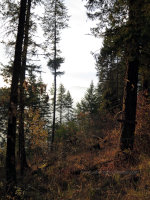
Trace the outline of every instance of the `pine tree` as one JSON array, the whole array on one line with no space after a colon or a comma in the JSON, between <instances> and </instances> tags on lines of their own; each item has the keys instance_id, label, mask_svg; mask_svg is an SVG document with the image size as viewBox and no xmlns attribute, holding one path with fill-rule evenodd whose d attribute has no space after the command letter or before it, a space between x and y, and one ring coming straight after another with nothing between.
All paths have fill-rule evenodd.
<instances>
[{"instance_id":1,"label":"pine tree","mask_svg":"<svg viewBox=\"0 0 150 200\"><path fill-rule=\"evenodd\" d=\"M27 9L26 13L25 22L24 37L23 46L21 65L21 70L19 80L19 103L20 111L18 117L19 115L19 147L20 165L21 163L20 169L22 176L23 174L24 168L27 168L27 164L25 152L25 148L24 127L24 122L25 92L25 88L24 87L26 82L25 77L26 79L25 74L27 74L27 70L32 67L33 69L31 70L35 70L36 69L31 66L29 68L29 60L27 64L27 61L30 56L31 58L31 51L33 55L36 51L34 46L37 46L33 39L33 36L32 36L36 29L35 26L36 28L35 21L33 24L33 14L31 14L31 7L34 8L40 0L39 1L35 1L27 0L27 6L26 4ZM3 8L4 8L1 12L2 15L5 22L4 27L5 33L7 33L7 41L2 41L4 42L6 47L11 49L10 54L11 55L15 54L14 53L14 48L15 42L14 42L16 38L17 27L16 25L19 13L19 7L16 1L7 0L3 0ZM10 66L4 66L3 70L3 74L6 75L8 74L8 78L12 76L12 67L13 65L10 59ZM13 28L13 31L9 28ZM9 41L8 43L8 39L9 37ZM29 52L29 48L30 46L30 50ZM28 53L28 58L27 56Z\"/></svg>"},{"instance_id":2,"label":"pine tree","mask_svg":"<svg viewBox=\"0 0 150 200\"><path fill-rule=\"evenodd\" d=\"M25 81L26 65L28 45L29 41L29 32L30 24L29 26L30 21L31 5L31 0L28 0L27 3L27 10L25 22L25 27L24 42L23 46L22 61L22 67L20 75L20 86L19 103L20 110L19 125L19 147L20 165L20 170L22 176L24 173L24 169L27 168L28 168L27 160L26 159L25 144L24 127L24 117L25 99L24 83Z\"/></svg>"},{"instance_id":3,"label":"pine tree","mask_svg":"<svg viewBox=\"0 0 150 200\"><path fill-rule=\"evenodd\" d=\"M81 101L81 102L77 104L78 111L85 112L83 113L88 113L91 117L94 114L96 114L98 110L98 99L96 90L94 86L93 81L92 81L89 88L88 88L86 93L84 97Z\"/></svg>"},{"instance_id":4,"label":"pine tree","mask_svg":"<svg viewBox=\"0 0 150 200\"><path fill-rule=\"evenodd\" d=\"M1 28L3 31L1 35L1 42L5 45L7 54L13 64L14 51L15 47L15 43L17 35L17 31L18 23L17 25L19 15L20 5L16 1L8 0L1 0L0 5L0 6L2 9L0 10L1 20Z\"/></svg>"},{"instance_id":5,"label":"pine tree","mask_svg":"<svg viewBox=\"0 0 150 200\"><path fill-rule=\"evenodd\" d=\"M67 122L74 120L73 119L73 111L74 113L73 108L73 100L69 91L67 91L67 93L65 97L65 106L66 112L65 117Z\"/></svg>"},{"instance_id":6,"label":"pine tree","mask_svg":"<svg viewBox=\"0 0 150 200\"><path fill-rule=\"evenodd\" d=\"M0 88L0 134L1 132L0 137L1 137L4 142L7 135L7 129L8 113L9 100L10 94L10 88L5 87L1 87L3 88Z\"/></svg>"},{"instance_id":7,"label":"pine tree","mask_svg":"<svg viewBox=\"0 0 150 200\"><path fill-rule=\"evenodd\" d=\"M137 94L138 72L140 64L140 51L139 46L140 48L141 30L141 8L143 3L144 2L140 0L134 1L129 0L128 2L129 10L129 17L128 24L130 37L128 38L127 45L128 57L127 66L126 83L123 104L124 102L123 109L123 114L124 112L122 127L121 133L120 146L121 150L129 149L133 150L134 139L134 135L136 123L136 115L137 95Z\"/></svg>"},{"instance_id":8,"label":"pine tree","mask_svg":"<svg viewBox=\"0 0 150 200\"><path fill-rule=\"evenodd\" d=\"M20 5L20 10L18 27L16 43L15 49L15 53L13 69L12 78L11 90L10 97L9 109L8 122L7 142L6 164L6 171L7 183L7 187L8 193L13 193L14 191L14 186L16 183L16 175L15 154L16 134L16 125L17 113L18 87L19 80L21 68L21 60L23 43L24 33L25 23L26 7L27 1L25 0L21 0Z\"/></svg>"},{"instance_id":9,"label":"pine tree","mask_svg":"<svg viewBox=\"0 0 150 200\"><path fill-rule=\"evenodd\" d=\"M97 18L101 19L100 23L97 27L93 29L93 33L97 36L100 36L101 32L100 31L100 27L105 27L106 32L102 35L106 35L109 29L111 36L117 35L116 36L121 39L114 40L116 49L118 50L120 49L118 45L116 45L118 40L123 41L117 44L123 45L122 52L124 56L120 59L125 58L126 76L125 80L126 80L124 89L123 108L123 112L122 125L120 146L122 150L130 148L131 150L133 147L134 139L134 135L136 120L136 114L137 94L138 72L140 68L142 61L141 51L145 49L145 38L143 37L145 30L148 30L149 24L150 23L146 23L146 28L143 25L143 21L148 21L149 15L147 11L144 11L144 6L149 7L149 2L140 0L134 1L130 0L126 1L111 1L107 0L105 1L89 0L86 5L89 10L88 16L93 20ZM100 10L99 8L103 8Z\"/></svg>"},{"instance_id":10,"label":"pine tree","mask_svg":"<svg viewBox=\"0 0 150 200\"><path fill-rule=\"evenodd\" d=\"M56 0L47 0L45 4L45 12L43 20L43 27L45 34L46 39L47 37L46 44L46 48L47 48L51 51L49 52L51 56L49 60L48 65L51 70L53 75L54 75L54 93L53 112L53 118L52 133L52 137L51 141L52 145L54 141L55 128L56 108L56 96L57 86L56 77L63 74L63 72L59 71L58 71L61 65L64 61L65 60L61 57L60 56L60 50L58 46L60 39L61 30L67 27L68 26L67 23L68 19L67 10L63 2L64 1Z\"/></svg>"},{"instance_id":11,"label":"pine tree","mask_svg":"<svg viewBox=\"0 0 150 200\"><path fill-rule=\"evenodd\" d=\"M150 11L149 13L150 7L150 3L146 1L144 1L142 6L141 9L142 14L141 19L142 17L141 32L141 39L140 46L141 58L141 62L139 70L139 79L140 89L144 90L143 91L143 96L147 98L150 94L150 72L149 67L150 59L150 55L149 51L150 47L150 33L149 35L150 29Z\"/></svg>"},{"instance_id":12,"label":"pine tree","mask_svg":"<svg viewBox=\"0 0 150 200\"><path fill-rule=\"evenodd\" d=\"M100 52L97 56L96 63L97 74L99 82L98 86L101 94L100 103L100 110L104 109L112 113L114 113L116 109L120 109L122 103L123 93L124 83L122 80L124 79L125 69L125 59L126 57L124 49L124 45L120 36L116 36L115 33L114 34L112 30L108 30L105 32L104 43L103 41L103 46ZM121 28L119 28L119 33L121 30ZM118 44L121 43L121 45Z\"/></svg>"},{"instance_id":13,"label":"pine tree","mask_svg":"<svg viewBox=\"0 0 150 200\"><path fill-rule=\"evenodd\" d=\"M64 116L65 102L66 98L65 100L65 93L66 91L63 85L64 84L60 84L59 89L58 87L57 102L57 111L59 115L59 123L62 124Z\"/></svg>"}]
</instances>

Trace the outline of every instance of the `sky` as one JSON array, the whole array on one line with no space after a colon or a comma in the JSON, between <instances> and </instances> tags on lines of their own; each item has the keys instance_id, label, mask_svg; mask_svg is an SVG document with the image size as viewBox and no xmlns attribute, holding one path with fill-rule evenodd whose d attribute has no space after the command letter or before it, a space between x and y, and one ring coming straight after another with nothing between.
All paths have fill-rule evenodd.
<instances>
[{"instance_id":1,"label":"sky","mask_svg":"<svg viewBox=\"0 0 150 200\"><path fill-rule=\"evenodd\" d=\"M61 52L62 50L62 55L65 59L65 61L61 68L62 71L65 71L65 74L58 79L58 83L62 83L68 91L69 90L75 102L80 101L83 97L92 80L96 86L97 81L95 65L95 60L91 53L92 52L98 52L102 44L102 40L96 38L90 34L90 28L95 26L95 23L88 19L86 13L86 9L82 0L65 0L65 4L68 9L68 13L70 17L69 24L69 28L62 31L60 46ZM45 73L47 74L43 74L44 78L44 82L46 79L48 83L54 80L49 77L51 77L50 72Z\"/></svg>"},{"instance_id":2,"label":"sky","mask_svg":"<svg viewBox=\"0 0 150 200\"><path fill-rule=\"evenodd\" d=\"M102 44L102 40L96 38L90 34L90 27L94 27L95 23L88 19L86 13L86 8L84 7L85 1L79 0L64 0L65 4L68 9L68 14L70 17L69 24L69 28L64 29L62 32L60 44L60 49L62 52L62 56L65 60L61 67L61 71L63 71L66 73L62 76L57 78L58 86L61 82L66 89L70 91L75 103L79 101L83 98L86 91L89 87L92 80L96 86L97 82L95 64L95 60L91 53L92 52L99 52ZM52 85L53 77L49 69L48 69L46 61L43 59L41 62L44 73L42 74L43 80L48 86L48 89ZM5 55L4 51L1 51L1 61L5 61ZM2 77L0 77L0 87L4 86L3 85Z\"/></svg>"}]
</instances>

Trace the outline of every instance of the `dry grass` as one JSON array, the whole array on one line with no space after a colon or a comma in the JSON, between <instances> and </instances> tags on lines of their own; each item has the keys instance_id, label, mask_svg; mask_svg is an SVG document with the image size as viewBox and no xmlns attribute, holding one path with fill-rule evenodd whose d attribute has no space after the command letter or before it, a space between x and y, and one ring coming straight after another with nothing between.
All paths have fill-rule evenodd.
<instances>
[{"instance_id":1,"label":"dry grass","mask_svg":"<svg viewBox=\"0 0 150 200\"><path fill-rule=\"evenodd\" d=\"M149 134L150 122L149 117L150 112L150 107L140 99L138 103L137 122L134 151L119 152L119 143L120 133L119 128L111 128L116 126L114 121L110 126L106 124L106 128L102 135L98 130L90 130L89 132L79 131L76 135L68 137L67 141L62 141L56 144L57 148L52 152L48 152L44 154L44 157L39 155L32 160L31 165L32 171L28 172L23 182L21 181L18 185L22 192L21 195L22 199L33 200L110 200L146 200L150 199L150 132ZM0 191L1 193L4 186L4 182L0 182ZM107 119L107 123L112 123L113 120L110 116L110 120ZM146 107L146 113L149 113L145 115L145 105Z\"/></svg>"}]
</instances>

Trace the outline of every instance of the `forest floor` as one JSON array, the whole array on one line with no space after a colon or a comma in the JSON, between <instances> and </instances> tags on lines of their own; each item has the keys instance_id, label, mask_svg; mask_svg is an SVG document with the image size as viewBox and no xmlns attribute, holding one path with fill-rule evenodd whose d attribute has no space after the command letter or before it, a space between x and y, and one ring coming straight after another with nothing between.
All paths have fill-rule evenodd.
<instances>
[{"instance_id":1,"label":"forest floor","mask_svg":"<svg viewBox=\"0 0 150 200\"><path fill-rule=\"evenodd\" d=\"M137 123L134 146L134 150L121 152L119 148L120 129L114 124L114 128L106 126L103 134L95 128L84 131L80 131L64 140L57 141L54 145L53 151L37 152L28 161L30 169L23 178L19 176L19 170L17 167L18 178L17 182L18 182L15 199L34 200L150 200L150 131L150 122L149 118L150 114L150 104L148 107L144 106L138 107L137 118ZM0 169L0 200L9 199L5 193L5 175L4 165Z\"/></svg>"},{"instance_id":2,"label":"forest floor","mask_svg":"<svg viewBox=\"0 0 150 200\"><path fill-rule=\"evenodd\" d=\"M133 151L119 152L118 144L119 144L118 138L119 130L114 130L105 137L101 138L96 137L94 138L80 136L82 135L72 137L64 143L57 144L57 149L53 149L53 152L45 153L44 157L37 156L34 160L30 161L30 166L32 170L29 170L23 180L18 175L18 184L16 192L16 199L39 200L117 200L146 200L150 199L150 149L149 145L150 139L148 135L136 135L135 140L135 145L140 145L140 149L136 149ZM1 178L0 185L1 200L7 199L4 189L4 174ZM4 171L4 167L0 169Z\"/></svg>"}]
</instances>

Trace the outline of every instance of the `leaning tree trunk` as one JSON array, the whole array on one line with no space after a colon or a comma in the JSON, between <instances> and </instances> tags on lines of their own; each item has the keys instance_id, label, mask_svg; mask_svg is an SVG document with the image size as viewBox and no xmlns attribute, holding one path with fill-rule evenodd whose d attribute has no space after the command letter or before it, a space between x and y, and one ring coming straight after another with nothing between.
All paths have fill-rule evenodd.
<instances>
[{"instance_id":1,"label":"leaning tree trunk","mask_svg":"<svg viewBox=\"0 0 150 200\"><path fill-rule=\"evenodd\" d=\"M128 60L127 69L126 80L126 84L124 92L124 98L123 103L124 101L123 109L123 113L124 113L121 133L120 146L121 150L129 149L133 149L134 140L134 136L136 123L136 116L137 96L137 91L138 75L138 71L140 62L139 59L140 55L139 51L140 31L140 11L142 3L142 0L138 0L134 1L135 0L129 0L129 34L130 38L129 38L127 46Z\"/></svg>"},{"instance_id":2,"label":"leaning tree trunk","mask_svg":"<svg viewBox=\"0 0 150 200\"><path fill-rule=\"evenodd\" d=\"M25 144L24 127L24 110L25 104L24 85L25 77L26 67L27 53L29 36L29 23L30 19L31 5L31 0L28 0L27 12L26 16L25 29L25 35L23 51L22 62L22 68L20 74L20 99L19 103L20 109L19 128L19 148L20 166L20 171L21 175L23 175L26 168L28 168L27 160L26 159Z\"/></svg>"},{"instance_id":3,"label":"leaning tree trunk","mask_svg":"<svg viewBox=\"0 0 150 200\"><path fill-rule=\"evenodd\" d=\"M8 193L10 193L10 194L14 192L14 187L16 183L16 173L15 158L15 154L16 134L16 122L17 114L18 94L18 85L21 67L21 63L22 49L24 33L25 22L26 6L27 0L21 0L20 5L20 9L19 20L17 36L15 50L15 54L13 67L12 80L10 98L9 108L8 119L8 123L7 140L7 144L6 163L6 172L7 184L6 188Z\"/></svg>"}]
</instances>

